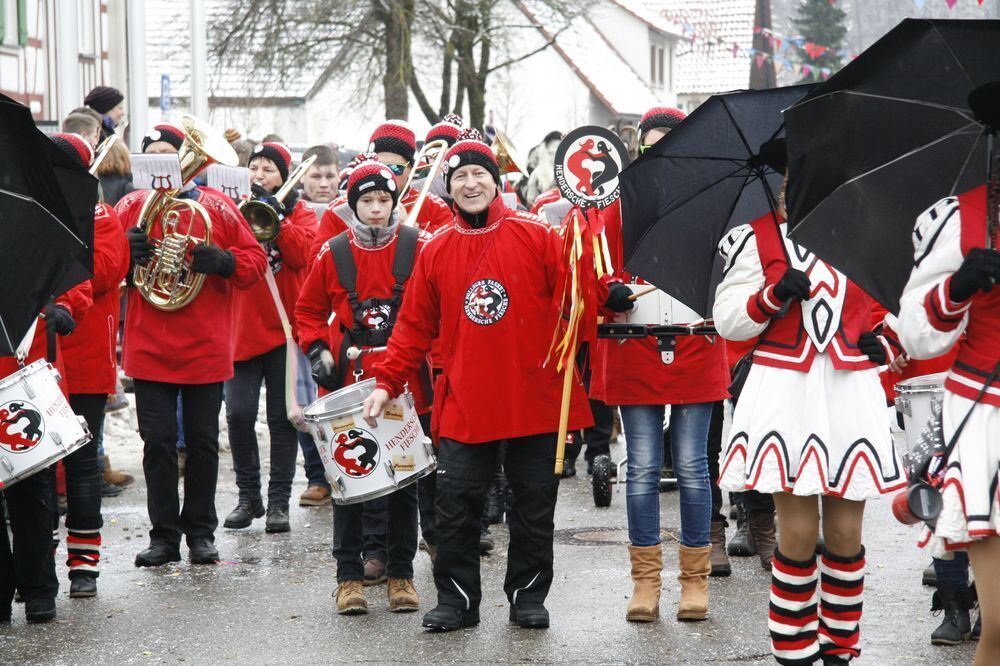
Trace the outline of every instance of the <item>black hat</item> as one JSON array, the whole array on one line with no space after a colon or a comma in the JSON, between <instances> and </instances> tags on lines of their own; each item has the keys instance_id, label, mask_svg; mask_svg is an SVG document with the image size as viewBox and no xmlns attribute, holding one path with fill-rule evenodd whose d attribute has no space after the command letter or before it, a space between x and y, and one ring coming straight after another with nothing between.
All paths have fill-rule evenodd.
<instances>
[{"instance_id":1,"label":"black hat","mask_svg":"<svg viewBox=\"0 0 1000 666\"><path fill-rule=\"evenodd\" d=\"M280 174L283 182L287 180L292 160L292 156L290 151L285 145L275 142L264 142L254 147L249 157L247 166L255 159L261 157L269 159L274 163Z\"/></svg>"},{"instance_id":2,"label":"black hat","mask_svg":"<svg viewBox=\"0 0 1000 666\"><path fill-rule=\"evenodd\" d=\"M88 93L84 100L84 104L104 115L124 100L124 97L118 89L107 86L97 86Z\"/></svg>"},{"instance_id":3,"label":"black hat","mask_svg":"<svg viewBox=\"0 0 1000 666\"><path fill-rule=\"evenodd\" d=\"M496 183L500 182L500 168L490 147L482 141L480 133L474 129L465 129L459 136L459 140L448 152L445 157L444 170L446 185L449 192L452 174L460 167L471 164L476 164L488 170Z\"/></svg>"},{"instance_id":4,"label":"black hat","mask_svg":"<svg viewBox=\"0 0 1000 666\"><path fill-rule=\"evenodd\" d=\"M145 153L150 144L157 142L162 141L171 145L179 151L184 141L184 134L182 130L176 126L169 124L158 124L150 132L143 137L141 144L141 151Z\"/></svg>"},{"instance_id":5,"label":"black hat","mask_svg":"<svg viewBox=\"0 0 1000 666\"><path fill-rule=\"evenodd\" d=\"M353 169L348 180L347 194L349 207L356 213L356 206L361 196L367 193L381 190L389 193L392 198L394 208L398 200L399 193L391 172L383 165L376 161L365 161Z\"/></svg>"},{"instance_id":6,"label":"black hat","mask_svg":"<svg viewBox=\"0 0 1000 666\"><path fill-rule=\"evenodd\" d=\"M643 115L638 126L639 134L641 139L648 132L654 129L666 129L671 130L678 126L686 117L686 114L678 108L662 106L652 108Z\"/></svg>"}]
</instances>

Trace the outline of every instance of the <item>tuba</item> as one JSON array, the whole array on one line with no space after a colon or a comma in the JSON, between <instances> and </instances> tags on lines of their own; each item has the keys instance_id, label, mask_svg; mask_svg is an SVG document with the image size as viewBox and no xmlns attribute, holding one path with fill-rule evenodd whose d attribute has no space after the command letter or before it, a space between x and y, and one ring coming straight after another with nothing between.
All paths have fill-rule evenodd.
<instances>
[{"instance_id":1,"label":"tuba","mask_svg":"<svg viewBox=\"0 0 1000 666\"><path fill-rule=\"evenodd\" d=\"M498 130L496 130L495 138L490 147L500 168L500 174L505 175L511 173L520 173L526 176L528 172L523 166L524 162L517 154L515 146L507 136Z\"/></svg>"},{"instance_id":2,"label":"tuba","mask_svg":"<svg viewBox=\"0 0 1000 666\"><path fill-rule=\"evenodd\" d=\"M274 207L264 201L250 197L239 204L239 208L248 223L253 234L258 241L262 243L273 241L279 233L281 220L279 213ZM285 198L299 182L319 156L313 155L298 166L290 175L274 196L278 203L283 203Z\"/></svg>"},{"instance_id":3,"label":"tuba","mask_svg":"<svg viewBox=\"0 0 1000 666\"><path fill-rule=\"evenodd\" d=\"M140 212L138 226L149 238L154 247L153 256L146 265L136 266L133 275L133 283L143 298L155 308L166 311L177 311L192 302L203 286L205 275L191 271L191 250L198 245L211 243L211 219L205 207L193 200L176 198L181 188L168 190L153 190L147 197ZM223 136L207 124L189 115L184 115L181 122L185 138L178 153L183 187L212 163L234 166L238 160L233 149ZM185 209L190 213L191 219L185 232L179 232L180 215ZM199 235L195 225L200 220L204 235Z\"/></svg>"}]
</instances>

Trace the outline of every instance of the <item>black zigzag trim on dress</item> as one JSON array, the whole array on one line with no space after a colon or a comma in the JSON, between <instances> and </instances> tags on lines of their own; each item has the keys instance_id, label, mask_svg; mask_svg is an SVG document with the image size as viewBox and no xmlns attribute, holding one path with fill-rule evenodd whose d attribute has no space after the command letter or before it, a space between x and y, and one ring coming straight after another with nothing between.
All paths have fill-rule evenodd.
<instances>
[{"instance_id":1,"label":"black zigzag trim on dress","mask_svg":"<svg viewBox=\"0 0 1000 666\"><path fill-rule=\"evenodd\" d=\"M994 475L990 484L989 495L989 513L984 515L974 514L966 514L966 527L968 527L968 523L973 521L989 523L991 519L994 504L996 500L998 485L1000 481L1000 468ZM964 498L965 492L965 484L962 480L963 474L961 463L957 461L950 462L946 469L945 476L953 469L957 469L959 474L959 484Z\"/></svg>"},{"instance_id":2,"label":"black zigzag trim on dress","mask_svg":"<svg viewBox=\"0 0 1000 666\"><path fill-rule=\"evenodd\" d=\"M822 451L825 458L825 470L828 476L827 485L829 489L839 488L840 476L844 473L847 462L852 460L852 454L857 447L867 448L872 455L884 482L889 483L900 479L903 474L894 455L892 476L885 476L884 468L880 457L871 442L864 438L857 440L847 449L835 474L830 474L831 469L829 451L825 443L814 433L810 434L800 451L805 451L814 441ZM746 469L751 470L756 468L759 456L767 447L763 445L772 438L779 444L788 482L794 484L798 476L793 476L787 446L783 438L775 431L771 431L762 438L756 446L753 458ZM742 436L748 444L749 440L747 432L741 432L730 439L731 442Z\"/></svg>"}]
</instances>

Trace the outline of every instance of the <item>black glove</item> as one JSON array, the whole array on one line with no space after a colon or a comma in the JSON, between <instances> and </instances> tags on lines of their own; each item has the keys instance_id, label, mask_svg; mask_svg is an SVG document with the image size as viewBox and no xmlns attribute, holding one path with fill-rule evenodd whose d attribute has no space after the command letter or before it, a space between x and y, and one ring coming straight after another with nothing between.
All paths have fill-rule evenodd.
<instances>
[{"instance_id":1,"label":"black glove","mask_svg":"<svg viewBox=\"0 0 1000 666\"><path fill-rule=\"evenodd\" d=\"M153 256L154 248L147 235L137 227L133 227L126 232L126 236L129 243L131 261L133 265L145 265Z\"/></svg>"},{"instance_id":2,"label":"black glove","mask_svg":"<svg viewBox=\"0 0 1000 666\"><path fill-rule=\"evenodd\" d=\"M877 365L883 365L887 363L888 358L885 346L876 334L872 332L865 332L860 337L858 341L858 348L873 362Z\"/></svg>"},{"instance_id":3,"label":"black glove","mask_svg":"<svg viewBox=\"0 0 1000 666\"><path fill-rule=\"evenodd\" d=\"M953 275L950 281L949 294L950 299L956 303L965 301L973 296L977 291L990 292L996 282L1000 281L1000 251L980 248L974 248L966 256L961 266Z\"/></svg>"},{"instance_id":4,"label":"black glove","mask_svg":"<svg viewBox=\"0 0 1000 666\"><path fill-rule=\"evenodd\" d=\"M197 245L191 252L193 257L191 268L194 273L217 274L227 279L234 273L236 266L235 258L231 251L225 250L213 245Z\"/></svg>"},{"instance_id":5,"label":"black glove","mask_svg":"<svg viewBox=\"0 0 1000 666\"><path fill-rule=\"evenodd\" d=\"M620 283L614 283L609 286L608 297L605 303L605 307L616 313L621 313L629 311L634 307L635 303L630 298L633 294L632 290L624 284Z\"/></svg>"},{"instance_id":6,"label":"black glove","mask_svg":"<svg viewBox=\"0 0 1000 666\"><path fill-rule=\"evenodd\" d=\"M801 300L809 300L811 288L809 276L802 271L792 268L788 268L780 280L775 286L773 292L776 298L782 302L786 302L793 298Z\"/></svg>"},{"instance_id":7,"label":"black glove","mask_svg":"<svg viewBox=\"0 0 1000 666\"><path fill-rule=\"evenodd\" d=\"M44 308L44 316L47 330L49 333L61 336L66 336L72 333L75 329L77 324L67 308L61 305L50 303Z\"/></svg>"},{"instance_id":8,"label":"black glove","mask_svg":"<svg viewBox=\"0 0 1000 666\"><path fill-rule=\"evenodd\" d=\"M311 364L311 374L315 382L320 386L329 391L334 391L340 388L335 365L332 361L331 357L324 361L324 352L330 352L326 343L322 341L316 341L311 346L307 355Z\"/></svg>"},{"instance_id":9,"label":"black glove","mask_svg":"<svg viewBox=\"0 0 1000 666\"><path fill-rule=\"evenodd\" d=\"M257 183L251 185L253 199L257 200L270 206L279 214L279 217L284 218L289 213L298 197L293 192L287 195L284 203L279 202L273 193Z\"/></svg>"}]
</instances>

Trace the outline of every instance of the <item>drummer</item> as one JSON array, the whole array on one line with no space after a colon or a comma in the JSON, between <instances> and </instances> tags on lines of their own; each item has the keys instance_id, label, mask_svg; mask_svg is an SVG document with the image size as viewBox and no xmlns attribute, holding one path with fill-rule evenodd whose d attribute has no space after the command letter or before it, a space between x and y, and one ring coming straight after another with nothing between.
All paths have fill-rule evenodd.
<instances>
[{"instance_id":1,"label":"drummer","mask_svg":"<svg viewBox=\"0 0 1000 666\"><path fill-rule=\"evenodd\" d=\"M404 296L406 283L419 251L418 232L415 228L401 228L397 205L399 193L390 170L376 161L365 161L354 169L349 180L347 197L351 212L347 230L323 244L299 297L295 311L299 327L299 342L311 362L313 377L325 393L370 377L370 366L377 353L364 354L352 363L346 356L350 346L364 350L386 346ZM419 610L419 597L413 585L413 565L417 544L417 488L414 483L388 496L387 547L388 604L390 612L409 612ZM337 613L347 615L366 614L368 605L363 593L362 528L363 503L334 506L334 556L337 561ZM423 427L429 433L429 375L426 366L408 380ZM333 324L328 324L331 313L336 315Z\"/></svg>"}]
</instances>

